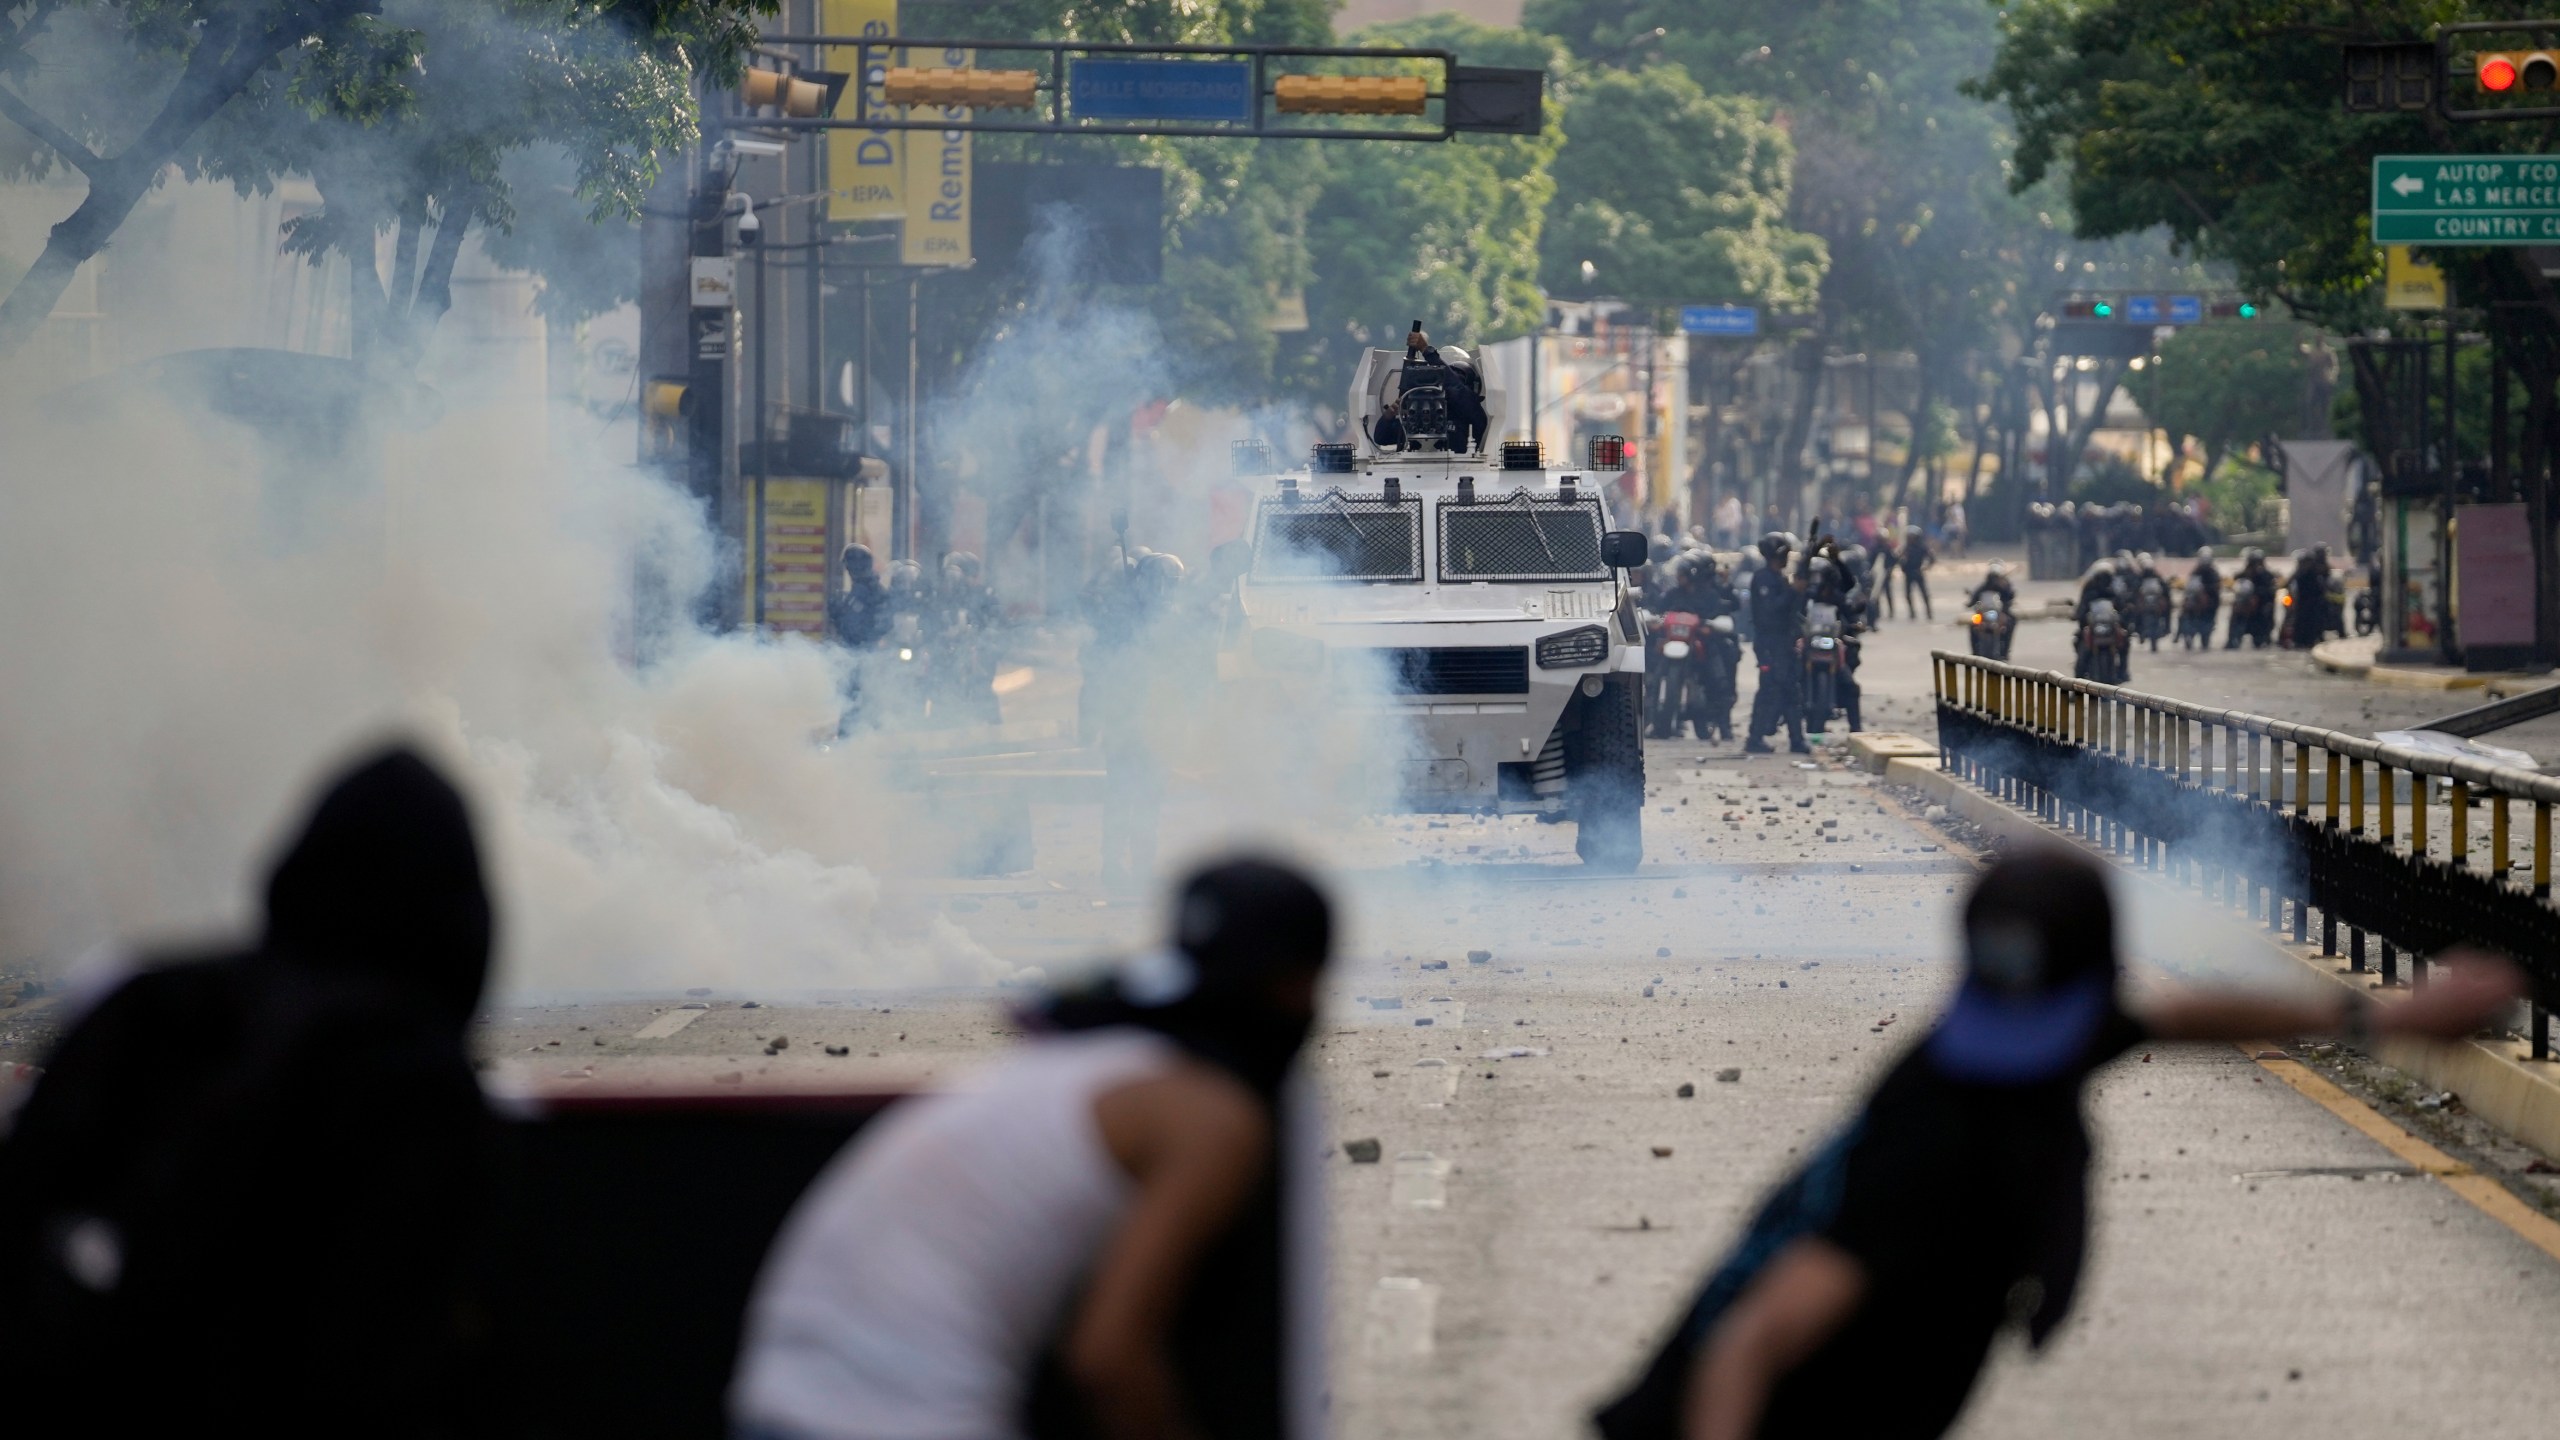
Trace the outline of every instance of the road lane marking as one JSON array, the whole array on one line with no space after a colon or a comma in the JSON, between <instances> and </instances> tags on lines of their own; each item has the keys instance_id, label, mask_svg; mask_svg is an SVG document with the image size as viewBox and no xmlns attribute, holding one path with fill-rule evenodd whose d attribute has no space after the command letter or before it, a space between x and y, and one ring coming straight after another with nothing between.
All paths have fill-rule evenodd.
<instances>
[{"instance_id":1,"label":"road lane marking","mask_svg":"<svg viewBox=\"0 0 2560 1440\"><path fill-rule=\"evenodd\" d=\"M1365 1351L1374 1359L1426 1358L1433 1353L1438 1287L1414 1277L1382 1276L1368 1300L1364 1344Z\"/></svg>"},{"instance_id":2,"label":"road lane marking","mask_svg":"<svg viewBox=\"0 0 2560 1440\"><path fill-rule=\"evenodd\" d=\"M2492 1178L2442 1152L2352 1096L2315 1071L2290 1058L2264 1058L2261 1051L2281 1052L2272 1042L2242 1042L2238 1048L2296 1092L2318 1104L2419 1173L2435 1179L2471 1205L2556 1260L2560 1260L2560 1223L2530 1206Z\"/></svg>"},{"instance_id":3,"label":"road lane marking","mask_svg":"<svg viewBox=\"0 0 2560 1440\"><path fill-rule=\"evenodd\" d=\"M1394 1162L1390 1194L1391 1204L1416 1209L1443 1209L1446 1205L1446 1177L1450 1168L1449 1162L1428 1152L1412 1152L1397 1156Z\"/></svg>"},{"instance_id":4,"label":"road lane marking","mask_svg":"<svg viewBox=\"0 0 2560 1440\"><path fill-rule=\"evenodd\" d=\"M678 1009L661 1015L635 1033L636 1039L657 1039L672 1036L703 1015L707 1011Z\"/></svg>"}]
</instances>

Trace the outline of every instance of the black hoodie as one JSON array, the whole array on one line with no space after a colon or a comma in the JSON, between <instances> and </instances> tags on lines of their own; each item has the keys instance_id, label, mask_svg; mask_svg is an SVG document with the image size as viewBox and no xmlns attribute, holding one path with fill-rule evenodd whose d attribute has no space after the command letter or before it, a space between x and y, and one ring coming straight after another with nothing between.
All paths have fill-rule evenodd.
<instances>
[{"instance_id":1,"label":"black hoodie","mask_svg":"<svg viewBox=\"0 0 2560 1440\"><path fill-rule=\"evenodd\" d=\"M483 1325L470 1272L484 1187L488 1117L466 1056L465 1033L486 976L493 922L462 799L418 756L395 748L341 775L269 878L265 932L254 949L154 964L113 992L63 1038L0 1151L0 1303L11 1315L29 1409L15 1416L25 1434L181 1432L230 1421L271 1433L462 1434L486 1429L472 1397Z\"/></svg>"}]
</instances>

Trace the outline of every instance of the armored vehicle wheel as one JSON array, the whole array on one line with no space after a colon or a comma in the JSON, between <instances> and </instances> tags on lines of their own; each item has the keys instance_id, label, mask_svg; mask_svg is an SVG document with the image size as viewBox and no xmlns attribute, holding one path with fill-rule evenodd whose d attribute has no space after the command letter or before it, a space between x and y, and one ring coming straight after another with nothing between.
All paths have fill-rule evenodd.
<instances>
[{"instance_id":1,"label":"armored vehicle wheel","mask_svg":"<svg viewBox=\"0 0 2560 1440\"><path fill-rule=\"evenodd\" d=\"M1630 873L1642 861L1642 813L1644 786L1640 677L1619 674L1607 676L1600 696L1577 699L1580 725L1566 734L1567 783L1577 827L1576 852L1588 867L1611 873Z\"/></svg>"}]
</instances>

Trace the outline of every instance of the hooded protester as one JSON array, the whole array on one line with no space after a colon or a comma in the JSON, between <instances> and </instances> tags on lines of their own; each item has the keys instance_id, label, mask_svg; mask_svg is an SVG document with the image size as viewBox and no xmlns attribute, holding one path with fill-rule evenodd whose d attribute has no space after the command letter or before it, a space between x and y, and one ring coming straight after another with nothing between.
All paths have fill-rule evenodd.
<instances>
[{"instance_id":1,"label":"hooded protester","mask_svg":"<svg viewBox=\"0 0 2560 1440\"><path fill-rule=\"evenodd\" d=\"M2112 906L2103 869L2084 854L2052 847L2003 858L1979 879L1964 907L1965 975L1945 1015L1886 1074L1851 1121L1767 1199L1635 1387L1597 1417L1605 1440L1747 1440L1751 1437L1939 1437L1956 1421L2000 1329L2014 1323L2039 1350L2070 1313L2086 1252L2091 1145L2081 1110L2083 1088L2094 1071L2144 1041L2231 1039L2338 1031L2357 1044L2378 1033L2458 1037L2485 1022L2520 993L2514 969L2494 959L2449 969L2407 1001L2381 1009L2356 990L2312 1000L2196 992L2152 1003L2139 1018L2120 1006Z\"/></svg>"},{"instance_id":2,"label":"hooded protester","mask_svg":"<svg viewBox=\"0 0 2560 1440\"><path fill-rule=\"evenodd\" d=\"M1176 895L1171 939L1087 989L1053 996L1026 1018L1033 1037L973 1082L900 1104L839 1155L802 1198L769 1254L752 1303L731 1403L738 1435L783 1440L880 1436L1025 1437L1190 1435L1278 1440L1291 1407L1282 1377L1279 1097L1315 1014L1315 989L1333 940L1329 902L1307 878L1283 865L1246 857L1195 872Z\"/></svg>"},{"instance_id":3,"label":"hooded protester","mask_svg":"<svg viewBox=\"0 0 2560 1440\"><path fill-rule=\"evenodd\" d=\"M0 1149L0 1304L11 1317L13 1362L44 1383L27 1387L12 1408L22 1434L350 1433L414 1436L487 1433L485 1318L472 1275L490 1131L464 1040L488 970L493 924L471 826L460 796L417 755L396 747L357 764L334 782L268 879L264 935L249 949L146 965L106 995L63 1036Z\"/></svg>"}]
</instances>

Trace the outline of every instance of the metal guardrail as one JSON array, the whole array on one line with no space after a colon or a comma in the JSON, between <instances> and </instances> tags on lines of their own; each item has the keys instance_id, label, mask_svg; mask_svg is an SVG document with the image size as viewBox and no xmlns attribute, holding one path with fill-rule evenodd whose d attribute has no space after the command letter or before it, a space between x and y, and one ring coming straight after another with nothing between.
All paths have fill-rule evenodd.
<instances>
[{"instance_id":1,"label":"metal guardrail","mask_svg":"<svg viewBox=\"0 0 2560 1440\"><path fill-rule=\"evenodd\" d=\"M2560 778L2237 711L2213 708L1978 657L1933 652L1942 765L2046 821L2306 941L2316 915L2324 955L2337 955L2344 928L2351 970L2366 971L2368 938L2377 944L2382 982L2400 983L2400 951L2410 952L2412 981L2424 983L2425 955L2465 943L2510 954L2529 976L2532 1056L2549 1059L2549 1013L2560 1006L2560 911L2551 904L2553 809L2560 804ZM2513 809L2529 807L2529 856L2516 859ZM2471 822L2478 807L2488 809L2487 835Z\"/></svg>"}]
</instances>

